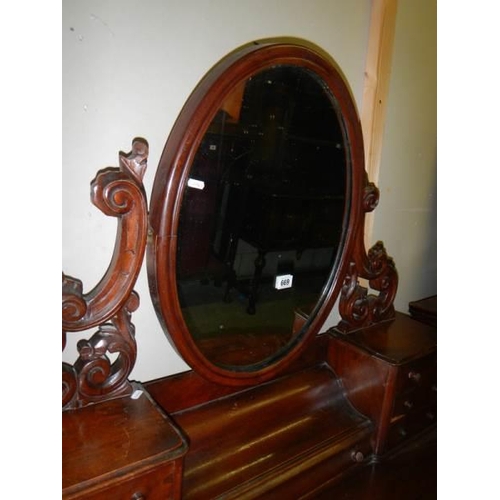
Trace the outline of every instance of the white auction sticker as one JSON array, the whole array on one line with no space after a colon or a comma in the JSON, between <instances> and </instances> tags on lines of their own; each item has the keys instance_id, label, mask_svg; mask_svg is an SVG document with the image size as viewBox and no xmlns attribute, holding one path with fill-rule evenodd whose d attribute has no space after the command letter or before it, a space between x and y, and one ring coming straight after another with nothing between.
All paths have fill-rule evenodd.
<instances>
[{"instance_id":1,"label":"white auction sticker","mask_svg":"<svg viewBox=\"0 0 500 500\"><path fill-rule=\"evenodd\" d=\"M279 290L292 287L293 277L293 275L289 274L285 275L276 276L275 281L275 288Z\"/></svg>"},{"instance_id":2,"label":"white auction sticker","mask_svg":"<svg viewBox=\"0 0 500 500\"><path fill-rule=\"evenodd\" d=\"M196 189L203 190L205 186L205 185L204 181L196 179L190 178L189 178L187 182L187 184L188 186Z\"/></svg>"}]
</instances>

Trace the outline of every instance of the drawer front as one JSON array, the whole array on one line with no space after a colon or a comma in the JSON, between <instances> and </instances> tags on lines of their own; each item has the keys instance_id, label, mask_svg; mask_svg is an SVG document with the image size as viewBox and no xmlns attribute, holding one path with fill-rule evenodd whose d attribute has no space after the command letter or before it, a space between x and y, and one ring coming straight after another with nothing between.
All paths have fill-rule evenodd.
<instances>
[{"instance_id":1,"label":"drawer front","mask_svg":"<svg viewBox=\"0 0 500 500\"><path fill-rule=\"evenodd\" d=\"M394 394L385 449L389 449L414 436L428 427L436 423L437 419L437 368L436 363L437 359L435 353L427 357L398 368Z\"/></svg>"},{"instance_id":2,"label":"drawer front","mask_svg":"<svg viewBox=\"0 0 500 500\"><path fill-rule=\"evenodd\" d=\"M141 474L132 475L133 473L120 477L115 478L101 487L98 486L79 491L78 493L67 495L63 494L63 499L108 500L112 499L121 500L166 500L180 498L179 491L180 485L174 485L174 465L170 463Z\"/></svg>"},{"instance_id":3,"label":"drawer front","mask_svg":"<svg viewBox=\"0 0 500 500\"><path fill-rule=\"evenodd\" d=\"M408 390L400 394L396 395L393 406L392 416L392 420L402 415L411 415L429 406L436 408L437 406L437 385L432 383L430 385L426 385L412 389L414 390Z\"/></svg>"},{"instance_id":4,"label":"drawer front","mask_svg":"<svg viewBox=\"0 0 500 500\"><path fill-rule=\"evenodd\" d=\"M391 424L402 417L407 417L412 421L427 421L422 416L429 412L435 415L437 406L437 377L436 354L425 358L399 368L397 376L390 422Z\"/></svg>"},{"instance_id":5,"label":"drawer front","mask_svg":"<svg viewBox=\"0 0 500 500\"><path fill-rule=\"evenodd\" d=\"M397 378L395 391L397 395L416 390L423 390L424 392L432 390L437 390L437 358L436 353L422 359L409 363L406 365L399 368L399 373Z\"/></svg>"},{"instance_id":6,"label":"drawer front","mask_svg":"<svg viewBox=\"0 0 500 500\"><path fill-rule=\"evenodd\" d=\"M313 467L305 470L301 473L294 476L288 481L282 483L276 488L259 495L251 496L249 498L260 500L292 499L297 498L313 498L323 490L353 469L357 467L361 467L366 463L365 459L370 457L372 451L372 447L368 437L364 442L360 443L350 449L331 455L328 459L317 464Z\"/></svg>"},{"instance_id":7,"label":"drawer front","mask_svg":"<svg viewBox=\"0 0 500 500\"><path fill-rule=\"evenodd\" d=\"M432 425L437 424L437 415L436 408L433 404L426 407L422 407L407 414L400 415L392 419L391 422L387 438L387 448L389 449L394 447L406 440L411 438Z\"/></svg>"},{"instance_id":8,"label":"drawer front","mask_svg":"<svg viewBox=\"0 0 500 500\"><path fill-rule=\"evenodd\" d=\"M270 468L267 472L252 478L235 487L215 495L198 494L195 498L215 498L227 500L268 500L306 498L313 498L320 491L355 467L361 467L369 461L372 450L371 439L372 427L367 425L348 435L340 437L338 441L333 441L302 456L281 464L277 467Z\"/></svg>"}]
</instances>

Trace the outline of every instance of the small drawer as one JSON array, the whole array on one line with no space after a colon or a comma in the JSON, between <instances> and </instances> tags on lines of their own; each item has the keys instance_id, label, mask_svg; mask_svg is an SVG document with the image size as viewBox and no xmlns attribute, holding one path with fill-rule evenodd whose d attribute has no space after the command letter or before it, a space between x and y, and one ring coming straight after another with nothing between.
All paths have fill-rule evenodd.
<instances>
[{"instance_id":1,"label":"small drawer","mask_svg":"<svg viewBox=\"0 0 500 500\"><path fill-rule=\"evenodd\" d=\"M423 390L424 392L431 391L437 388L437 382L436 378L437 370L437 363L436 354L417 361L412 362L407 365L400 368L396 383L396 394L401 394L408 391Z\"/></svg>"},{"instance_id":2,"label":"small drawer","mask_svg":"<svg viewBox=\"0 0 500 500\"><path fill-rule=\"evenodd\" d=\"M414 393L410 393L396 399L394 403L392 414L392 418L393 420L403 415L409 415L411 414L420 408L421 404L420 398L415 398Z\"/></svg>"},{"instance_id":3,"label":"small drawer","mask_svg":"<svg viewBox=\"0 0 500 500\"><path fill-rule=\"evenodd\" d=\"M396 395L393 406L392 416L395 417L399 415L409 415L417 413L427 406L431 406L436 407L437 403L437 389L436 384L417 387L404 391L400 394Z\"/></svg>"},{"instance_id":4,"label":"small drawer","mask_svg":"<svg viewBox=\"0 0 500 500\"><path fill-rule=\"evenodd\" d=\"M128 500L167 500L179 497L175 495L174 474L174 465L170 463L143 473L134 473L123 476L117 477L105 482L105 486L97 488L90 488L82 490L77 494L63 497L66 499L105 500L113 499Z\"/></svg>"},{"instance_id":5,"label":"small drawer","mask_svg":"<svg viewBox=\"0 0 500 500\"><path fill-rule=\"evenodd\" d=\"M425 407L416 409L405 414L394 415L390 422L390 426L387 438L387 448L391 448L416 435L437 422L437 415L436 406L430 405Z\"/></svg>"}]
</instances>

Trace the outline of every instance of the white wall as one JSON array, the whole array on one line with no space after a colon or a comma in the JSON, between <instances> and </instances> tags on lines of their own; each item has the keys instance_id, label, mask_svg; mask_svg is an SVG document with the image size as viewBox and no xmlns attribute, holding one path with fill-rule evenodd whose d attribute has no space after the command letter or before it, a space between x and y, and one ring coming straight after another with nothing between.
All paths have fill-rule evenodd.
<instances>
[{"instance_id":1,"label":"white wall","mask_svg":"<svg viewBox=\"0 0 500 500\"><path fill-rule=\"evenodd\" d=\"M369 0L286 0L255 0L249 1L219 0L161 0L137 1L129 0L93 1L64 0L63 5L63 174L62 213L63 272L82 280L85 293L96 284L107 268L113 249L116 221L106 217L90 203L89 185L97 170L109 166L117 166L118 149L128 151L132 137L142 136L148 139L150 146L149 167L144 180L146 191L150 194L156 166L172 125L189 94L205 73L228 52L255 39L280 36L289 36L307 39L329 52L343 70L360 108L370 12ZM389 119L392 125L388 128L381 176L382 188L381 215L376 214L374 236L385 239L390 254L404 262L401 279L419 269L426 254L423 242L411 255L401 255L398 231L402 231L401 243L407 240L409 229L407 219L409 213L418 215L418 223L423 226L430 214L420 198L427 196L427 184L422 187L423 194L413 203L409 202L416 176L411 168L429 169L428 146L435 138L419 120L421 89L417 86L404 89L391 88ZM188 368L168 344L151 305L144 266L136 286L142 305L133 316L138 346L138 359L130 378L144 381L184 370ZM409 110L415 130L398 130L394 120L408 118L397 99L410 102L414 99L410 93L416 92L417 100ZM394 63L405 59L406 46L417 52L416 41L406 40L404 25L398 32L396 43L402 44ZM64 360L73 362L76 356L75 343L80 334L68 334L68 345L63 355ZM415 299L421 292L411 281L406 296L401 284L403 302L408 295ZM403 23L412 19L404 13L421 2L406 1L401 18ZM408 71L419 74L423 63ZM397 200L407 200L402 212ZM405 155L414 152L412 162L406 161ZM385 193L391 191L398 197L394 200ZM427 142L421 148L415 137ZM413 179L409 185L405 177L411 174ZM417 154L426 156L417 163Z\"/></svg>"}]
</instances>

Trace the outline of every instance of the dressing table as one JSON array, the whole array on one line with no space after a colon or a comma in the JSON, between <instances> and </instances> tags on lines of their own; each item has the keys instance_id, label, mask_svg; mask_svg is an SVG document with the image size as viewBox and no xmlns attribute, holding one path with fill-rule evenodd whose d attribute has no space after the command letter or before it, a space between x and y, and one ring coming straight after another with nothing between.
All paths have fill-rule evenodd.
<instances>
[{"instance_id":1,"label":"dressing table","mask_svg":"<svg viewBox=\"0 0 500 500\"><path fill-rule=\"evenodd\" d=\"M171 132L158 165L148 209L142 178L147 165L149 143L140 137L133 140L131 153L119 153L120 167L101 170L91 184L92 201L107 215L118 218L115 252L105 277L86 295L80 280L63 274L63 350L67 334L98 327L91 339L78 341L79 358L72 366L63 362L63 498L175 499L280 499L317 498L368 465L386 460L408 443L417 443L436 428L436 328L393 309L398 282L396 266L380 241L366 252L363 235L365 214L375 209L380 193L365 173L361 127L352 96L340 70L327 54L303 41L272 40L252 43L231 53L211 69L189 97ZM151 298L166 337L192 370L139 384L129 380L140 340L131 319L140 302L133 288L145 255ZM321 329L336 302L342 321L328 332Z\"/></svg>"}]
</instances>

